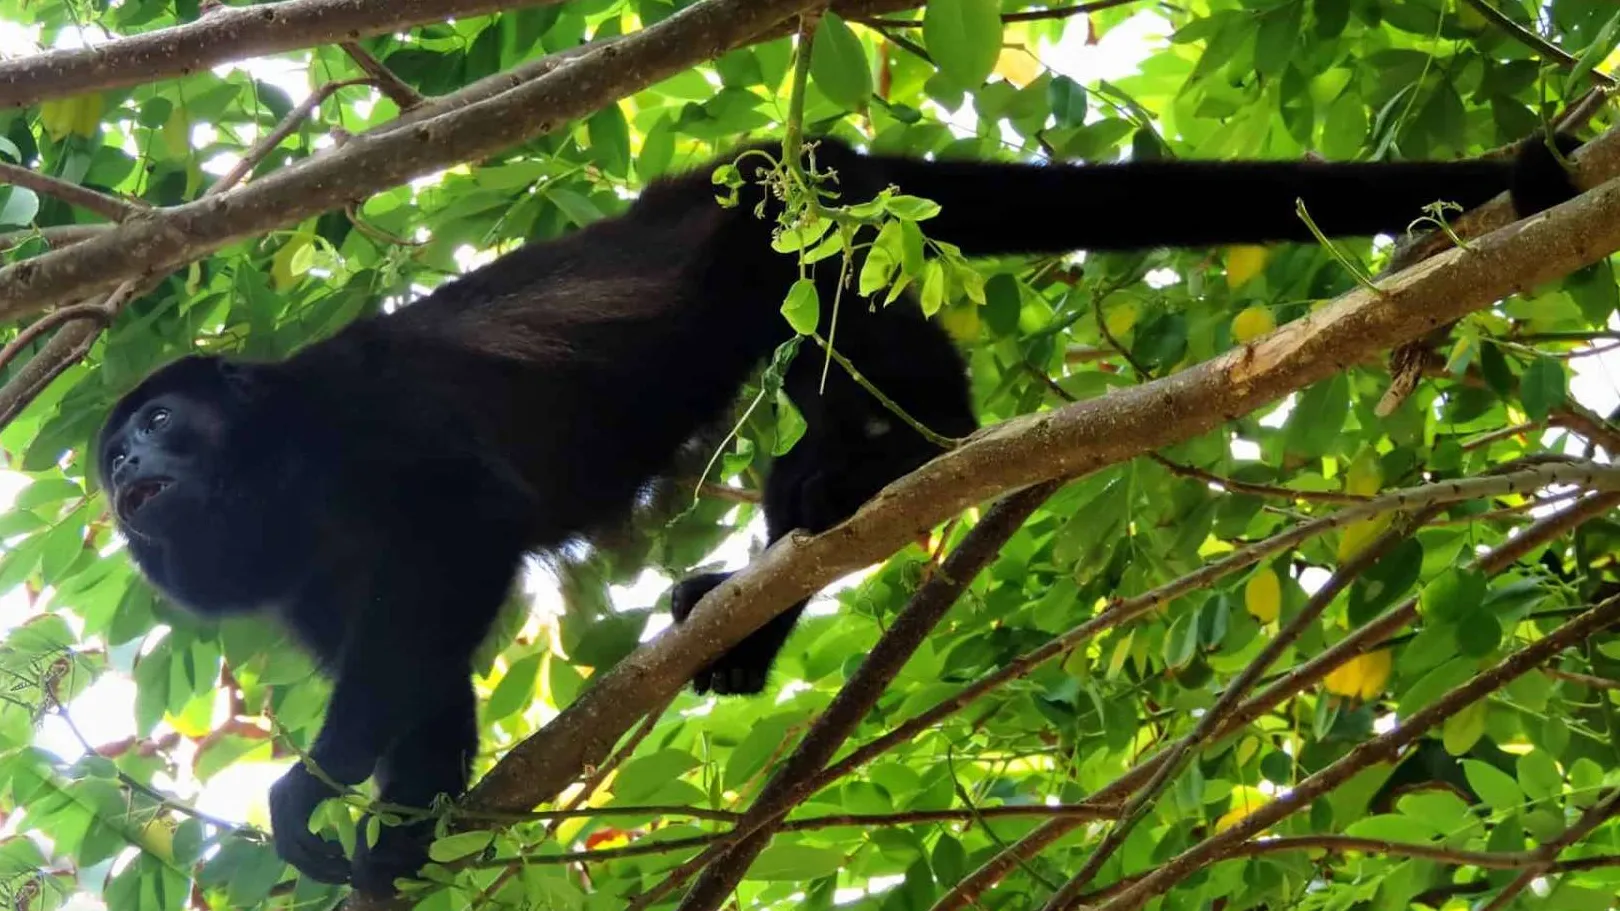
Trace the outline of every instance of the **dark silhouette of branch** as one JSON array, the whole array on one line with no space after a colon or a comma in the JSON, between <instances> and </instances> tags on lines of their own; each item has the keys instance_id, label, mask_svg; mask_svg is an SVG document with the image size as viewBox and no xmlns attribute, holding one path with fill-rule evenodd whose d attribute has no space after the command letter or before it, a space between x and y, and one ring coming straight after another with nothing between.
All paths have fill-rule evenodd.
<instances>
[{"instance_id":1,"label":"dark silhouette of branch","mask_svg":"<svg viewBox=\"0 0 1620 911\"><path fill-rule=\"evenodd\" d=\"M0 320L108 289L128 277L171 270L238 240L254 237L453 164L486 156L547 133L573 120L750 40L818 0L701 0L659 22L578 57L567 66L495 96L388 133L361 135L322 155L278 171L226 193L127 220L115 230L72 247L0 269Z\"/></svg>"}]
</instances>

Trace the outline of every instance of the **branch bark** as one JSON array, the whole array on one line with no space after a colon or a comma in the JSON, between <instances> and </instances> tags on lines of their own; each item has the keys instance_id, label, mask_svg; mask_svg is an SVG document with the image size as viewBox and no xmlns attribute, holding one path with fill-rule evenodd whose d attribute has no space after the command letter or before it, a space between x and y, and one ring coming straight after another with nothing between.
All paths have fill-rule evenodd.
<instances>
[{"instance_id":1,"label":"branch bark","mask_svg":"<svg viewBox=\"0 0 1620 911\"><path fill-rule=\"evenodd\" d=\"M285 2L221 9L189 23L116 40L95 47L54 51L0 63L0 108L22 108L48 99L147 83L180 76L230 61L389 34L451 18L467 18L507 9L553 5L564 0L285 0Z\"/></svg>"}]
</instances>

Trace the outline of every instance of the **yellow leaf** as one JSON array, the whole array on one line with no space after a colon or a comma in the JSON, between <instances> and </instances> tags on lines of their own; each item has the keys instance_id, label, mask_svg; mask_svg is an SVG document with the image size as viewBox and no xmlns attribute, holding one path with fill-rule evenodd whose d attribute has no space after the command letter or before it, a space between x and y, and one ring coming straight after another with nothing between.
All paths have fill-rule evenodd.
<instances>
[{"instance_id":1,"label":"yellow leaf","mask_svg":"<svg viewBox=\"0 0 1620 911\"><path fill-rule=\"evenodd\" d=\"M1250 576L1245 586L1244 595L1245 609L1263 623L1270 623L1276 620L1280 613L1281 599L1280 581L1275 571L1268 567L1262 567Z\"/></svg>"},{"instance_id":2,"label":"yellow leaf","mask_svg":"<svg viewBox=\"0 0 1620 911\"><path fill-rule=\"evenodd\" d=\"M1137 303L1133 300L1126 300L1125 302L1105 308L1104 323L1109 333L1118 339L1134 327L1139 315Z\"/></svg>"},{"instance_id":3,"label":"yellow leaf","mask_svg":"<svg viewBox=\"0 0 1620 911\"><path fill-rule=\"evenodd\" d=\"M950 307L940 315L941 322L949 334L959 341L968 342L975 340L979 335L981 323L977 305Z\"/></svg>"},{"instance_id":4,"label":"yellow leaf","mask_svg":"<svg viewBox=\"0 0 1620 911\"><path fill-rule=\"evenodd\" d=\"M164 818L154 817L141 829L136 838L139 847L147 853L169 864L173 864L175 860L173 849L174 830Z\"/></svg>"},{"instance_id":5,"label":"yellow leaf","mask_svg":"<svg viewBox=\"0 0 1620 911\"><path fill-rule=\"evenodd\" d=\"M1238 245L1227 248L1226 280L1229 288L1237 288L1248 282L1262 271L1270 255L1269 247L1255 245Z\"/></svg>"},{"instance_id":6,"label":"yellow leaf","mask_svg":"<svg viewBox=\"0 0 1620 911\"><path fill-rule=\"evenodd\" d=\"M300 232L283 245L272 258L272 280L274 288L278 291L284 291L295 283L307 269L307 255L301 263L299 255L313 246L312 235Z\"/></svg>"},{"instance_id":7,"label":"yellow leaf","mask_svg":"<svg viewBox=\"0 0 1620 911\"><path fill-rule=\"evenodd\" d=\"M1214 830L1217 834L1231 827L1269 802L1269 798L1257 788L1247 785L1235 785L1231 793L1231 808L1216 821Z\"/></svg>"},{"instance_id":8,"label":"yellow leaf","mask_svg":"<svg viewBox=\"0 0 1620 911\"><path fill-rule=\"evenodd\" d=\"M1370 518L1350 523L1341 534L1337 550L1338 560L1342 563L1350 560L1389 527L1394 517L1394 513L1382 513Z\"/></svg>"},{"instance_id":9,"label":"yellow leaf","mask_svg":"<svg viewBox=\"0 0 1620 911\"><path fill-rule=\"evenodd\" d=\"M1239 312L1232 320L1232 333L1234 340L1240 343L1246 343L1273 330L1276 325L1274 317L1268 308L1260 306L1251 306Z\"/></svg>"},{"instance_id":10,"label":"yellow leaf","mask_svg":"<svg viewBox=\"0 0 1620 911\"><path fill-rule=\"evenodd\" d=\"M1343 488L1346 493L1367 496L1375 495L1382 488L1383 480L1380 462L1376 452L1370 446L1362 450L1352 461L1346 470L1343 481Z\"/></svg>"},{"instance_id":11,"label":"yellow leaf","mask_svg":"<svg viewBox=\"0 0 1620 911\"><path fill-rule=\"evenodd\" d=\"M184 158L190 152L190 124L182 109L177 106L173 110L169 118L159 132L167 158Z\"/></svg>"},{"instance_id":12,"label":"yellow leaf","mask_svg":"<svg viewBox=\"0 0 1620 911\"><path fill-rule=\"evenodd\" d=\"M1332 671L1324 680L1324 686L1331 693L1348 698L1369 699L1382 693L1389 679L1392 662L1390 650L1386 649L1371 653L1359 655Z\"/></svg>"},{"instance_id":13,"label":"yellow leaf","mask_svg":"<svg viewBox=\"0 0 1620 911\"><path fill-rule=\"evenodd\" d=\"M91 93L62 99L53 99L42 104L40 114L41 122L49 136L57 142L69 135L93 136L98 128L104 108L101 93Z\"/></svg>"},{"instance_id":14,"label":"yellow leaf","mask_svg":"<svg viewBox=\"0 0 1620 911\"><path fill-rule=\"evenodd\" d=\"M1016 87L1022 88L1039 78L1041 67L1039 62L1031 53L1020 47L1004 47L999 55L994 72Z\"/></svg>"}]
</instances>

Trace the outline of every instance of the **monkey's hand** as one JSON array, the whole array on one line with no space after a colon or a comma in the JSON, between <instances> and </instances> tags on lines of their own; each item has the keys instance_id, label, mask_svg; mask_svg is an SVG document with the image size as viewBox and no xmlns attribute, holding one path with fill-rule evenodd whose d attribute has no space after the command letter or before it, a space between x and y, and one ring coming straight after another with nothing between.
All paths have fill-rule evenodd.
<instances>
[{"instance_id":1,"label":"monkey's hand","mask_svg":"<svg viewBox=\"0 0 1620 911\"><path fill-rule=\"evenodd\" d=\"M364 838L357 839L352 868L352 883L355 890L368 895L391 896L397 891L394 884L396 879L413 877L429 859L427 847L433 834L432 820L391 825L384 822L379 828L376 843L369 846ZM369 819L367 815L360 827L363 832Z\"/></svg>"},{"instance_id":2,"label":"monkey's hand","mask_svg":"<svg viewBox=\"0 0 1620 911\"><path fill-rule=\"evenodd\" d=\"M302 874L323 883L340 884L350 882L350 864L340 845L309 831L309 818L320 802L338 795L299 762L270 788L269 803L275 848L279 856Z\"/></svg>"}]
</instances>

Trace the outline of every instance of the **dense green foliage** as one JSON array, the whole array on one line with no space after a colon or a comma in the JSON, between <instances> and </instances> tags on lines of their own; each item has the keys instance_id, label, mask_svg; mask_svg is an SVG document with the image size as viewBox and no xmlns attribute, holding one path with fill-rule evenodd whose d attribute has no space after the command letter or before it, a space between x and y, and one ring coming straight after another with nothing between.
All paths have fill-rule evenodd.
<instances>
[{"instance_id":1,"label":"dense green foliage","mask_svg":"<svg viewBox=\"0 0 1620 911\"><path fill-rule=\"evenodd\" d=\"M403 302L488 255L623 211L636 187L749 136L780 135L794 84L794 39L781 38L725 54L531 143L229 248L165 278L0 434L15 500L1 515L0 894L11 908L58 909L84 891L115 909L328 908L339 893L294 879L253 830L228 831L187 809L200 792L237 787L238 822L264 827L263 786L315 731L327 687L265 621L199 624L154 596L118 550L83 445L114 398L148 369L192 347L275 356L391 302ZM969 156L1447 158L1479 154L1521 138L1586 94L1620 37L1609 0L1494 0L1494 8L1576 60L1560 63L1464 1L1440 0L1212 0L1125 4L1087 15L1011 16L1042 7L1022 0L934 0L875 25L826 16L816 33L803 124L884 150ZM1104 469L1062 489L1006 545L862 724L866 741L1100 611L1338 504L1219 491L1178 465L1260 485L1355 494L1481 473L1526 453L1587 451L1566 418L1620 401L1617 361L1582 355L1615 339L1617 281L1607 261L1463 321L1442 350L1452 376L1431 378L1387 418L1374 415L1390 374L1370 362L1161 454ZM1183 596L998 689L803 804L792 818L871 813L885 818L780 833L743 880L741 907L921 910L1043 820L1039 814L915 821L908 812L1081 802L1187 729L1319 584L1388 519L1349 526ZM1612 510L1491 577L1461 567L1534 517L1508 498L1452 505L1354 583L1277 663L1274 676L1318 654L1399 601L1422 592L1418 623L1200 753L1151 807L1091 888L1151 869L1617 588L1620 523ZM970 264L926 242L928 201L901 197L860 293L907 284L970 351L975 392L985 423L1104 394L1208 359L1356 285L1344 262L1315 245ZM452 836L435 849L440 860L474 859L417 906L618 910L699 849L692 845L565 864L562 854L699 838L727 825L667 810L741 811L944 551L971 525L971 515L895 556L802 623L777 669L777 696L712 704L684 692L589 805L662 808ZM1619 635L1611 629L1455 716L1397 764L1380 762L1271 830L1274 835L1342 834L1476 851L1521 852L1552 838L1620 780L1620 687ZM522 597L480 673L486 769L504 747L532 733L667 616L658 578L680 577L756 518L747 498L698 496L684 486L667 513L627 536L621 549L568 566L543 611ZM78 184L164 207L196 198L297 101L244 68L222 68L0 112L0 158ZM1156 907L1310 909L1465 908L1520 872L1402 855L1291 850L1235 857L1196 871ZM438 95L529 60L655 23L686 3L669 0L571 0L362 43L418 92ZM0 0L0 22L36 30L41 48L80 34L131 34L195 19L196 0ZM266 174L398 115L397 105L366 87L339 89L256 169ZM976 902L989 910L1037 908L1083 864L1107 827L1088 823L1021 865ZM790 443L795 415L768 396L744 418L705 480L753 491L773 450ZM1614 908L1620 865L1551 875L1508 907ZM0 186L0 232L100 220L46 195ZM363 75L339 47L274 58L305 89ZM1620 854L1620 823L1608 821L1563 857ZM1390 246L1368 240L1335 245L1370 273L1384 265ZM1151 25L1139 61L1112 30L1141 13ZM62 715L93 735L130 738L83 756ZM1106 53L1121 78L1074 78ZM9 262L47 249L35 238L13 238ZM798 293L784 312L798 326L815 305ZM352 816L336 812L325 823L353 839ZM43 342L35 341L0 376L9 381Z\"/></svg>"}]
</instances>

